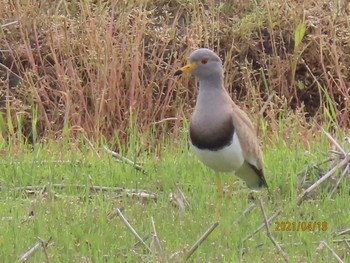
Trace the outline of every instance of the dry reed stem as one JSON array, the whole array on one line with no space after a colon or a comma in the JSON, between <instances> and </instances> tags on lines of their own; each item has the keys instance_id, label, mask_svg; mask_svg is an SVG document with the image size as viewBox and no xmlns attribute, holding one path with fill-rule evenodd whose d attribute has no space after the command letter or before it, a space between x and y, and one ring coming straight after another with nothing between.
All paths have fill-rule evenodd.
<instances>
[{"instance_id":1,"label":"dry reed stem","mask_svg":"<svg viewBox=\"0 0 350 263\"><path fill-rule=\"evenodd\" d=\"M323 132L328 138L337 149L344 155L346 155L346 154L345 150L341 147L333 137L321 127L320 127Z\"/></svg>"},{"instance_id":2,"label":"dry reed stem","mask_svg":"<svg viewBox=\"0 0 350 263\"><path fill-rule=\"evenodd\" d=\"M74 135L73 127L80 127L90 140L101 135L112 141L117 137L123 144L127 142L131 124L142 134L147 133L152 124L178 117L178 111L184 110L185 116L189 115L188 106L192 104L196 94L192 89L174 90L173 70L184 56L199 46L206 46L216 51L223 58L226 71L231 70L232 74L225 75L225 83L230 92L238 93L238 99L248 106L257 105L268 91L276 91L278 98L286 97L297 102L292 109L305 105L311 116L316 113L320 118L326 91L335 107L339 123L348 124L349 97L346 83L349 76L346 68L349 58L345 43L348 30L345 20L347 8L341 9L341 21L335 25L328 20L329 14L322 7L314 6L311 1L302 6L308 14L303 22L307 25L308 36L304 38L297 52L292 48L295 30L296 19L294 9L279 8L285 2L278 0L253 7L258 15L254 16L244 8L236 4L228 4L226 9L195 7L189 2L160 5L156 2L145 5L127 2L116 5L107 3L99 9L97 17L93 5L88 7L83 2L75 3L76 12L72 14L69 6L60 1L49 6L21 5L18 1L0 12L4 20L20 20L0 25L7 30L0 42L0 46L5 46L18 70L16 74L24 79L19 87L23 92L21 99L24 107L38 104L38 138L50 134L60 135L64 126ZM154 128L156 139L165 131L175 138L179 135L179 122L175 121ZM282 111L278 104L272 104L269 113L273 122ZM331 44L325 37L324 31L335 38ZM294 23L280 23L281 16ZM229 14L240 14L241 19L232 18ZM321 99L317 103L309 97L317 97ZM194 82L186 79L183 86ZM310 80L308 69L316 81ZM255 26L246 26L245 19ZM297 82L305 85L298 90ZM26 101L28 97L34 97L34 101ZM310 64L305 71L306 60ZM231 30L233 22L236 30ZM26 124L32 124L29 118ZM320 19L313 21L320 14Z\"/></svg>"},{"instance_id":3,"label":"dry reed stem","mask_svg":"<svg viewBox=\"0 0 350 263\"><path fill-rule=\"evenodd\" d=\"M300 246L304 245L305 247L305 243L303 242L294 242L290 243L280 243L281 248L282 247L291 246ZM335 239L330 241L333 241L331 242L336 244L350 242L350 239ZM315 241L311 242L311 243L316 245L321 243L319 242L321 241ZM263 245L265 244L259 244L255 247L259 247ZM245 249L244 247L243 249Z\"/></svg>"},{"instance_id":4,"label":"dry reed stem","mask_svg":"<svg viewBox=\"0 0 350 263\"><path fill-rule=\"evenodd\" d=\"M31 258L33 257L40 247L42 247L43 250L45 255L46 261L46 262L50 262L49 261L48 255L46 250L49 245L50 245L51 238L50 236L49 241L46 242L41 239L42 238L37 237L38 240L30 249L20 256L19 261L20 262L26 262Z\"/></svg>"},{"instance_id":5,"label":"dry reed stem","mask_svg":"<svg viewBox=\"0 0 350 263\"><path fill-rule=\"evenodd\" d=\"M136 242L136 243L132 245L129 249L135 248L143 243L139 241ZM150 234L146 234L142 240L145 242L152 236Z\"/></svg>"},{"instance_id":6,"label":"dry reed stem","mask_svg":"<svg viewBox=\"0 0 350 263\"><path fill-rule=\"evenodd\" d=\"M118 256L124 256L126 251L130 251L134 253L138 246L142 245L143 244L139 241L136 241L133 245L128 248L123 248L119 249L115 255L113 255L113 257ZM149 239L151 235L150 234L146 234L148 235L144 236L143 241L145 242Z\"/></svg>"},{"instance_id":7,"label":"dry reed stem","mask_svg":"<svg viewBox=\"0 0 350 263\"><path fill-rule=\"evenodd\" d=\"M104 149L114 157L127 163L131 165L136 169L140 171L144 174L148 173L141 167L143 166L141 166L129 159L109 149L105 146L103 146Z\"/></svg>"},{"instance_id":8,"label":"dry reed stem","mask_svg":"<svg viewBox=\"0 0 350 263\"><path fill-rule=\"evenodd\" d=\"M39 165L52 164L75 164L77 165L82 163L81 161L77 160L73 161L69 160L42 160L38 161L37 160L33 161L33 164ZM14 162L14 163L19 165L23 163L24 162Z\"/></svg>"},{"instance_id":9,"label":"dry reed stem","mask_svg":"<svg viewBox=\"0 0 350 263\"><path fill-rule=\"evenodd\" d=\"M348 153L348 155L347 153L342 161L341 161L334 167L323 176L315 182L315 183L305 190L303 192L300 196L297 203L299 205L304 201L306 196L316 188L323 182L336 172L337 170L350 161L350 153Z\"/></svg>"},{"instance_id":10,"label":"dry reed stem","mask_svg":"<svg viewBox=\"0 0 350 263\"><path fill-rule=\"evenodd\" d=\"M341 235L350 234L350 228L346 229L344 229L335 231L332 233L332 237L335 237Z\"/></svg>"},{"instance_id":11,"label":"dry reed stem","mask_svg":"<svg viewBox=\"0 0 350 263\"><path fill-rule=\"evenodd\" d=\"M336 260L340 263L344 263L344 262L334 250L330 247L326 241L322 241L321 240L320 245L324 244L323 245L327 247L327 248L332 254Z\"/></svg>"},{"instance_id":12,"label":"dry reed stem","mask_svg":"<svg viewBox=\"0 0 350 263\"><path fill-rule=\"evenodd\" d=\"M39 241L37 241L31 248L22 255L21 256L20 255L19 262L25 262L27 261L37 252L41 245L41 242Z\"/></svg>"},{"instance_id":13,"label":"dry reed stem","mask_svg":"<svg viewBox=\"0 0 350 263\"><path fill-rule=\"evenodd\" d=\"M170 193L169 196L169 201L174 207L178 209L179 214L182 215L185 213L185 205L183 201L178 195L174 193Z\"/></svg>"},{"instance_id":14,"label":"dry reed stem","mask_svg":"<svg viewBox=\"0 0 350 263\"><path fill-rule=\"evenodd\" d=\"M340 158L344 158L344 154L338 151L332 149L328 152L330 152L330 154L334 154L339 156ZM334 158L331 158L331 160L334 160Z\"/></svg>"},{"instance_id":15,"label":"dry reed stem","mask_svg":"<svg viewBox=\"0 0 350 263\"><path fill-rule=\"evenodd\" d=\"M219 222L215 222L214 224L210 226L207 230L194 244L189 250L186 255L185 258L187 260L189 259L198 248L201 244L212 232L219 224Z\"/></svg>"},{"instance_id":16,"label":"dry reed stem","mask_svg":"<svg viewBox=\"0 0 350 263\"><path fill-rule=\"evenodd\" d=\"M50 237L48 241L46 242L42 239L39 237L36 238L41 242L41 244L46 260L46 262L49 263L49 255L48 257L47 249L50 244L50 242L52 238Z\"/></svg>"},{"instance_id":17,"label":"dry reed stem","mask_svg":"<svg viewBox=\"0 0 350 263\"><path fill-rule=\"evenodd\" d=\"M258 203L261 210L263 216L264 222L266 229L267 235L278 251L283 257L286 262L288 262L289 261L288 256L283 250L279 244L274 238L271 233L269 226L269 221L267 220L265 212L261 199L258 199Z\"/></svg>"},{"instance_id":18,"label":"dry reed stem","mask_svg":"<svg viewBox=\"0 0 350 263\"><path fill-rule=\"evenodd\" d=\"M299 179L299 184L302 185L307 181L308 174L310 167L310 166L307 165L303 170L297 173L298 176L303 175L301 179ZM318 170L319 170L319 166L326 163L330 162L334 160L334 158L330 157L329 157L324 160L318 163L312 165L311 167Z\"/></svg>"},{"instance_id":19,"label":"dry reed stem","mask_svg":"<svg viewBox=\"0 0 350 263\"><path fill-rule=\"evenodd\" d=\"M94 183L93 183L91 175L87 175L89 181L91 186L94 186ZM92 191L95 193L97 193L97 189L96 188L92 188Z\"/></svg>"},{"instance_id":20,"label":"dry reed stem","mask_svg":"<svg viewBox=\"0 0 350 263\"><path fill-rule=\"evenodd\" d=\"M346 240L344 240L344 242L349 249L350 249L350 241Z\"/></svg>"},{"instance_id":21,"label":"dry reed stem","mask_svg":"<svg viewBox=\"0 0 350 263\"><path fill-rule=\"evenodd\" d=\"M191 206L184 194L179 184L178 183L174 183L176 189L179 194L180 194L181 198L186 206L191 209Z\"/></svg>"},{"instance_id":22,"label":"dry reed stem","mask_svg":"<svg viewBox=\"0 0 350 263\"><path fill-rule=\"evenodd\" d=\"M350 239L339 239L341 240L336 239L331 241L334 243L348 242L350 242Z\"/></svg>"},{"instance_id":23,"label":"dry reed stem","mask_svg":"<svg viewBox=\"0 0 350 263\"><path fill-rule=\"evenodd\" d=\"M13 25L18 24L18 21L14 21L10 22L0 25L1 27L2 28Z\"/></svg>"},{"instance_id":24,"label":"dry reed stem","mask_svg":"<svg viewBox=\"0 0 350 263\"><path fill-rule=\"evenodd\" d=\"M257 233L265 226L265 221L264 223L259 226L259 227L254 230L252 234L249 235L242 240L242 244L243 243L254 236ZM283 211L282 209L278 209L272 216L267 219L268 224L269 223Z\"/></svg>"},{"instance_id":25,"label":"dry reed stem","mask_svg":"<svg viewBox=\"0 0 350 263\"><path fill-rule=\"evenodd\" d=\"M127 197L133 198L135 197L143 199L148 199L156 201L157 199L157 194L146 190L138 189L129 189L121 187L112 187L92 185L91 186L81 185L75 184L77 185L54 184L52 184L51 187L61 190L65 188L69 188L70 187L78 189L89 189L92 193L103 192L114 192L118 194L122 194L125 193ZM43 186L37 185L33 186L17 187L11 189L14 191L25 191L26 193L31 195L36 194L43 195L46 193L48 186L46 185ZM2 189L0 186L0 190Z\"/></svg>"},{"instance_id":26,"label":"dry reed stem","mask_svg":"<svg viewBox=\"0 0 350 263\"><path fill-rule=\"evenodd\" d=\"M318 168L321 165L332 161L335 159L332 157L327 157L327 158L317 163L315 163L311 166L314 168ZM309 166L305 166L307 167L305 168L299 172L298 171L298 175L307 173L307 172L309 168Z\"/></svg>"},{"instance_id":27,"label":"dry reed stem","mask_svg":"<svg viewBox=\"0 0 350 263\"><path fill-rule=\"evenodd\" d=\"M121 220L126 226L130 231L136 238L138 241L142 243L147 250L151 253L152 253L152 250L150 248L142 239L124 216L119 208L116 208L114 211L114 212Z\"/></svg>"},{"instance_id":28,"label":"dry reed stem","mask_svg":"<svg viewBox=\"0 0 350 263\"><path fill-rule=\"evenodd\" d=\"M330 196L332 196L338 188L338 187L340 184L340 183L347 173L350 167L350 163L348 163L345 168L342 172L337 181L330 194Z\"/></svg>"},{"instance_id":29,"label":"dry reed stem","mask_svg":"<svg viewBox=\"0 0 350 263\"><path fill-rule=\"evenodd\" d=\"M92 149L94 153L95 153L98 158L100 158L100 154L99 154L91 141L84 135L83 137L90 147L90 149Z\"/></svg>"},{"instance_id":30,"label":"dry reed stem","mask_svg":"<svg viewBox=\"0 0 350 263\"><path fill-rule=\"evenodd\" d=\"M155 226L155 223L153 217L151 217L151 221L152 235L152 242L150 247L152 248L152 243L154 246L156 251L153 251L153 254L157 256L158 262L163 262L164 258L164 251L159 240Z\"/></svg>"}]
</instances>

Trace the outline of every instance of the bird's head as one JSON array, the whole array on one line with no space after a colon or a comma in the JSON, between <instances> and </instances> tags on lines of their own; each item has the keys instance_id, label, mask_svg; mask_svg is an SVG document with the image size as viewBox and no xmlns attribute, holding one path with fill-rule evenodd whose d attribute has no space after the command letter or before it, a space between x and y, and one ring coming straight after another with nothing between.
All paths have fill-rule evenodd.
<instances>
[{"instance_id":1,"label":"bird's head","mask_svg":"<svg viewBox=\"0 0 350 263\"><path fill-rule=\"evenodd\" d=\"M175 72L175 76L179 75L183 73L190 73L198 77L200 80L218 78L222 78L223 74L222 62L218 55L217 55L212 51L203 47L192 52L189 57L188 60L189 63L181 68Z\"/></svg>"}]
</instances>

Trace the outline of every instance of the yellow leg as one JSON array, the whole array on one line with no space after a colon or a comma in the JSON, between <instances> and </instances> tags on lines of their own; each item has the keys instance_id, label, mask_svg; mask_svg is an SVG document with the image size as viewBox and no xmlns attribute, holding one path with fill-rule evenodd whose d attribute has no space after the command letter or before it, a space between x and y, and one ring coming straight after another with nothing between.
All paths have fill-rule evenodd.
<instances>
[{"instance_id":1,"label":"yellow leg","mask_svg":"<svg viewBox=\"0 0 350 263\"><path fill-rule=\"evenodd\" d=\"M217 173L216 178L216 182L217 192L219 197L222 198L224 194L223 188L221 180L221 178Z\"/></svg>"},{"instance_id":2,"label":"yellow leg","mask_svg":"<svg viewBox=\"0 0 350 263\"><path fill-rule=\"evenodd\" d=\"M229 199L231 199L233 195L233 186L235 181L234 180L234 176L232 175L233 176L229 176L228 181L228 188L227 195Z\"/></svg>"},{"instance_id":3,"label":"yellow leg","mask_svg":"<svg viewBox=\"0 0 350 263\"><path fill-rule=\"evenodd\" d=\"M217 202L215 209L215 215L214 219L215 221L219 221L220 214L220 210L223 198L223 187L221 181L221 179L219 175L216 175L216 178Z\"/></svg>"}]
</instances>

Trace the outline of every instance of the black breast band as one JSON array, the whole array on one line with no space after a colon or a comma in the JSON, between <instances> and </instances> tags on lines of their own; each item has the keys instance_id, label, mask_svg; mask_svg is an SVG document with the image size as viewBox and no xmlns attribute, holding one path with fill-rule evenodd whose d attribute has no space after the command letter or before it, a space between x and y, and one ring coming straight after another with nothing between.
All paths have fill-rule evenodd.
<instances>
[{"instance_id":1,"label":"black breast band","mask_svg":"<svg viewBox=\"0 0 350 263\"><path fill-rule=\"evenodd\" d=\"M231 144L235 130L232 120L232 118L228 118L228 119L213 129L208 129L205 127L199 128L194 126L190 123L190 137L191 143L195 146L200 149L212 150L213 151L219 150Z\"/></svg>"}]
</instances>

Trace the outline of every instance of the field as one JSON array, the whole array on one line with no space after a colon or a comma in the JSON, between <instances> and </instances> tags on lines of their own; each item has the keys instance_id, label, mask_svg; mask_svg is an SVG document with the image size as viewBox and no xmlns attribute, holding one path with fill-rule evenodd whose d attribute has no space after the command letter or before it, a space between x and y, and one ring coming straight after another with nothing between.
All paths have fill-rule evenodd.
<instances>
[{"instance_id":1,"label":"field","mask_svg":"<svg viewBox=\"0 0 350 263\"><path fill-rule=\"evenodd\" d=\"M302 5L294 1L203 1L67 1L24 1L20 3L2 0L0 12L0 146L2 174L0 178L0 262L197 262L350 262L349 154L350 144L344 138L349 135L350 119L349 27L350 5L345 1L304 1ZM257 129L264 155L265 171L270 190L252 194L241 181L229 175L220 175L225 191L224 196L219 198L215 184L215 174L198 161L188 145L188 122L196 98L195 79L185 76L175 79L174 72L184 63L191 50L204 46L217 51L224 61L226 86L233 98L250 116ZM120 155L116 159L106 147ZM208 229L212 232L200 239Z\"/></svg>"},{"instance_id":2,"label":"field","mask_svg":"<svg viewBox=\"0 0 350 263\"><path fill-rule=\"evenodd\" d=\"M50 143L33 147L22 146L20 150L3 147L2 162L0 225L1 239L1 257L3 262L13 262L36 243L39 237L50 244L46 250L48 260L42 249L32 255L31 262L133 262L183 261L190 247L215 222L214 213L217 197L213 172L205 168L188 149L185 138L175 151L170 141L158 157L146 153L137 158L147 173L143 173L124 163L116 162L108 153L72 143ZM327 141L324 137L321 141L315 142L307 153L298 142L291 151L283 141L269 143L265 150L266 172L272 195L269 199L264 194L260 195L267 218L279 210L283 210L272 222L270 231L289 258L289 262L336 262L335 257L319 242L326 241L346 263L349 259L349 240L343 235L336 235L336 231L348 229L350 224L348 198L348 185L343 184L339 191L332 195L327 191L297 206L298 195L302 192L297 185L297 174L308 165L312 165L315 160L323 160L327 150ZM228 190L220 209L219 225L190 258L195 262L250 262L254 261L283 262L283 258L267 236L265 228L246 240L263 222L263 216L258 206L240 219L240 214L249 206L248 191L238 180L230 180L231 176L222 176L223 182L232 187L232 191ZM278 222L320 222L327 225L304 229L277 231ZM142 245L134 246L137 241L118 216L109 215L118 208L123 209L122 213L150 248L152 253ZM191 207L181 208L181 202L169 198L171 193L181 200L175 182L180 188ZM152 219L161 247L159 251L153 240ZM127 190L135 189L135 196L131 197ZM139 198L136 194L144 191L144 198ZM180 255L171 257L176 251ZM107 187L103 192L101 186Z\"/></svg>"}]
</instances>

